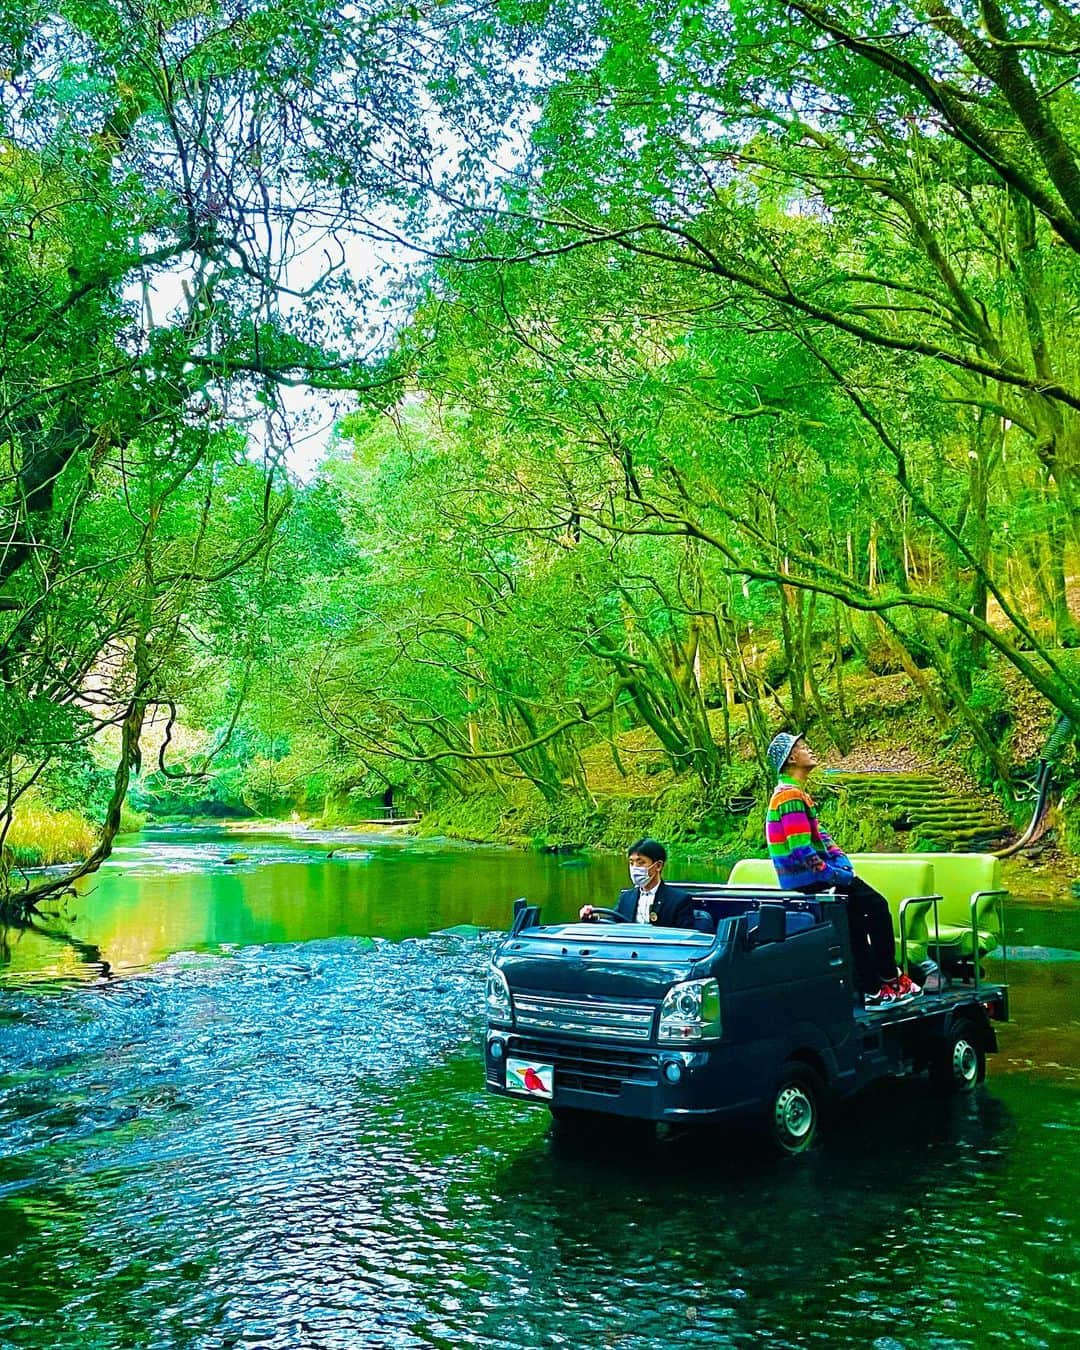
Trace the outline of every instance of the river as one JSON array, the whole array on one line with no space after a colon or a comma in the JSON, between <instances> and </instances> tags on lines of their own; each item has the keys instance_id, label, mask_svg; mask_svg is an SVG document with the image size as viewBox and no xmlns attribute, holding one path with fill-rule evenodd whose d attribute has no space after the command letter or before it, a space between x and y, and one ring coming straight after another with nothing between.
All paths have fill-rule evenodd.
<instances>
[{"instance_id":1,"label":"river","mask_svg":"<svg viewBox=\"0 0 1080 1350\"><path fill-rule=\"evenodd\" d=\"M546 1112L485 1096L480 1056L482 974L514 895L543 901L549 919L616 892L624 873L618 858L570 859L407 839L151 831L127 840L63 913L5 937L0 960L0 1348L255 1347L326 1350L390 1347L872 1347L877 1350L1080 1345L1076 1292L1080 1157L1080 905L1066 877L1019 866L1010 870L1013 1018L974 1097L939 1103L922 1082L886 1083L846 1106L815 1153L776 1164L732 1137L710 1132L650 1139L628 1134L573 1147L550 1132Z\"/></svg>"}]
</instances>

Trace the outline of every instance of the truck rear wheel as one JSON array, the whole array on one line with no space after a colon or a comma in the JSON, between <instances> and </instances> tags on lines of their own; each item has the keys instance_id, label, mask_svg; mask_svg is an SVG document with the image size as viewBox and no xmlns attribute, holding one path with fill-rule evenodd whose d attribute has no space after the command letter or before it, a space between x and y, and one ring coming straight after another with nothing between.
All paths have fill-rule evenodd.
<instances>
[{"instance_id":1,"label":"truck rear wheel","mask_svg":"<svg viewBox=\"0 0 1080 1350\"><path fill-rule=\"evenodd\" d=\"M985 1077L986 1066L985 1053L978 1030L968 1020L957 1024L946 1037L935 1046L930 1061L930 1079L933 1089L940 1095L951 1095L972 1092Z\"/></svg>"},{"instance_id":2,"label":"truck rear wheel","mask_svg":"<svg viewBox=\"0 0 1080 1350\"><path fill-rule=\"evenodd\" d=\"M806 1151L814 1145L820 1129L826 1095L825 1085L820 1076L806 1064L790 1060L784 1065L774 1093L769 1118L770 1136L775 1149L785 1156L793 1156Z\"/></svg>"}]
</instances>

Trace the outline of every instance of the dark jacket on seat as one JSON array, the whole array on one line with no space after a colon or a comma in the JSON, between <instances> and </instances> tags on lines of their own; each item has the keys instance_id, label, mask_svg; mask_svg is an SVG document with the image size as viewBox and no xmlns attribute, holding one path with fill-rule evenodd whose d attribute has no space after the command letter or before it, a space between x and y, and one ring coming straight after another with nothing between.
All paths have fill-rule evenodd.
<instances>
[{"instance_id":1,"label":"dark jacket on seat","mask_svg":"<svg viewBox=\"0 0 1080 1350\"><path fill-rule=\"evenodd\" d=\"M690 893L669 885L662 879L652 900L650 921L658 926L691 929L695 928L693 898ZM621 892L616 903L617 911L633 922L635 918L640 890L632 886Z\"/></svg>"}]
</instances>

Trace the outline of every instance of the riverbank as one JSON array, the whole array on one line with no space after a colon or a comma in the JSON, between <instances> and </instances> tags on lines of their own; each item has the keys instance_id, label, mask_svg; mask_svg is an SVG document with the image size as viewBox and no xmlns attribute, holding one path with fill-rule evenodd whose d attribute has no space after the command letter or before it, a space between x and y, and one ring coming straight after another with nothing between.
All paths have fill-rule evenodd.
<instances>
[{"instance_id":1,"label":"riverbank","mask_svg":"<svg viewBox=\"0 0 1080 1350\"><path fill-rule=\"evenodd\" d=\"M729 739L731 764L711 793L674 766L649 728L636 728L583 749L581 759L587 789L551 802L525 781L464 798L431 801L419 828L422 833L541 848L572 845L617 850L646 833L661 837L685 856L722 860L763 852L761 825L769 793L768 776L757 760L758 749L738 705L723 726L720 712L709 713L710 726L718 745ZM852 851L952 848L996 849L1019 836L1033 815L1034 797L1016 797L1014 785L1002 785L973 735L959 726L946 735L929 715L918 684L905 673L848 680L850 738L839 745L830 742L829 728L811 721L807 729L826 767L810 783L833 833ZM999 749L1020 775L1036 763L1054 719L1044 704L1011 680L1001 690ZM1048 856L1080 857L1080 795L1075 747L1067 750L1058 771L1058 800L1037 849Z\"/></svg>"},{"instance_id":2,"label":"riverbank","mask_svg":"<svg viewBox=\"0 0 1080 1350\"><path fill-rule=\"evenodd\" d=\"M756 831L751 839L750 816L726 815L709 808L690 784L680 784L654 796L609 796L592 800L570 796L556 803L546 802L539 794L521 785L512 793L479 794L463 800L436 802L415 828L418 835L457 838L480 844L504 844L526 849L566 851L576 849L622 852L629 840L649 834L669 840L686 856L710 857L719 861L755 851Z\"/></svg>"},{"instance_id":3,"label":"riverbank","mask_svg":"<svg viewBox=\"0 0 1080 1350\"><path fill-rule=\"evenodd\" d=\"M359 834L391 837L416 834L415 821L393 822L363 821L328 824L316 816L307 820L295 816L286 821L273 818L255 818L231 821L211 820L195 820L184 823L197 827L215 827L236 836L276 834L294 835L299 832L326 835L340 835ZM175 828L178 823L174 821L162 828Z\"/></svg>"},{"instance_id":4,"label":"riverbank","mask_svg":"<svg viewBox=\"0 0 1080 1350\"><path fill-rule=\"evenodd\" d=\"M238 836L328 830L413 834L524 849L621 851L631 839L650 833L664 839L678 855L720 862L762 852L761 823L768 795L767 780L741 704L724 717L717 709L708 714L716 745L727 743L730 763L711 790L670 759L649 728L637 727L581 749L582 785L544 793L527 780L495 775L486 789L455 798L447 794L427 800L422 818L414 822L372 822L370 804L292 810L287 819L248 816L241 801L226 815L150 815L150 828L219 826ZM848 679L849 728L843 745L830 743L828 726L812 724L807 728L828 768L811 784L831 829L850 851L942 848L996 849L1021 833L1034 805L1001 785L974 740L960 730L946 734L928 717L918 684L903 673ZM32 810L22 804L10 835L15 865L26 867L68 863L84 858L97 840L93 827L75 812L55 811L38 802ZM1034 765L1047 734L1047 710L1012 685L1001 694L1009 728L999 741L1002 754L1019 767ZM1059 774L1059 800L1040 848L1080 857L1080 788L1074 747L1067 750ZM125 811L124 831L138 828L143 819Z\"/></svg>"},{"instance_id":5,"label":"riverbank","mask_svg":"<svg viewBox=\"0 0 1080 1350\"><path fill-rule=\"evenodd\" d=\"M22 869L68 864L85 859L96 846L98 835L92 824L75 810L56 810L35 797L25 797L18 804L4 842L9 866Z\"/></svg>"},{"instance_id":6,"label":"riverbank","mask_svg":"<svg viewBox=\"0 0 1080 1350\"><path fill-rule=\"evenodd\" d=\"M577 795L552 804L522 784L511 792L479 794L469 798L434 803L417 827L417 833L543 850L594 849L620 852L630 840L648 835L663 839L676 854L722 862L765 853L762 826L770 791L761 780L748 791L719 794L711 802L699 785L679 781L659 787L655 794L599 793L588 799ZM998 803L988 793L958 781L957 774L915 774L890 767L874 771L830 770L815 774L809 785L834 836L844 840L848 852L928 850L956 847L976 851L997 848L1018 832ZM1053 840L1045 837L1038 846L1042 851L1059 852ZM977 820L985 834L967 827Z\"/></svg>"},{"instance_id":7,"label":"riverbank","mask_svg":"<svg viewBox=\"0 0 1080 1350\"><path fill-rule=\"evenodd\" d=\"M741 785L710 803L698 784L682 779L661 780L653 793L600 791L587 798L579 793L550 802L528 784L433 802L417 822L328 821L295 813L287 820L264 818L152 822L151 828L217 826L235 837L303 832L454 839L466 843L566 854L577 851L622 852L629 840L649 834L665 839L675 857L707 860L718 865L764 852L761 827L768 795L763 785L748 790ZM811 786L833 833L853 852L961 848L977 851L996 848L1019 831L1026 805L1015 811L1012 826L1000 803L953 763L936 763L932 773L906 745L893 750L879 742L853 748L837 767L816 775ZM965 835L964 827L977 817L987 821L994 837L943 839L932 831L944 827ZM1074 856L1050 834L1037 843L1036 852L1045 859ZM929 800L921 819L907 820L905 815ZM935 825L944 815L953 823Z\"/></svg>"}]
</instances>

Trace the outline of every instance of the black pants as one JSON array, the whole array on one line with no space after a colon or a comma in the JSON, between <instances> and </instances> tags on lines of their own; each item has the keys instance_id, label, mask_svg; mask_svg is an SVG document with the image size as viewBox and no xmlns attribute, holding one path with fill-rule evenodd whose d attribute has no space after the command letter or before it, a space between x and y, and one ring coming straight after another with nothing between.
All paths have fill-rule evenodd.
<instances>
[{"instance_id":1,"label":"black pants","mask_svg":"<svg viewBox=\"0 0 1080 1350\"><path fill-rule=\"evenodd\" d=\"M845 887L836 887L836 894L844 896L848 919L857 982L860 992L867 994L876 993L884 981L897 978L892 918L888 904L883 896L857 876Z\"/></svg>"}]
</instances>

